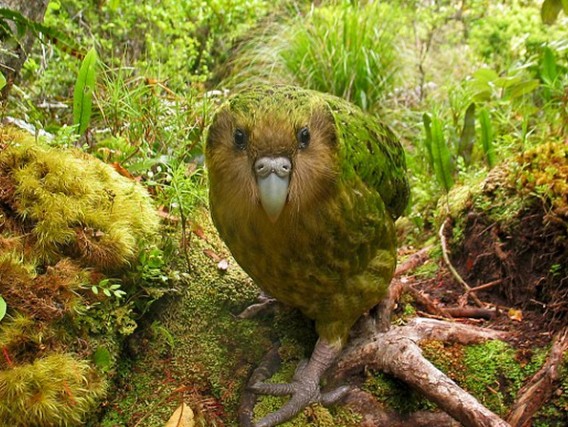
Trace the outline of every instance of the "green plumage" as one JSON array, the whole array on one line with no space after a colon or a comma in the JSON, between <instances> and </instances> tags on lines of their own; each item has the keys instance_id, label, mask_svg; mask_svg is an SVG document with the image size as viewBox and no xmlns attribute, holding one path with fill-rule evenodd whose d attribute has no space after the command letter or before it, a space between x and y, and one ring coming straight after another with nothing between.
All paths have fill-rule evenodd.
<instances>
[{"instance_id":1,"label":"green plumage","mask_svg":"<svg viewBox=\"0 0 568 427\"><path fill-rule=\"evenodd\" d=\"M351 327L360 315L375 305L384 297L396 265L396 244L394 221L402 212L407 204L409 192L402 147L392 132L375 117L369 115L340 98L312 91L286 86L261 86L236 95L217 114L209 132L206 150L206 158L210 181L210 198L212 217L221 235L237 261L262 289L282 302L298 308L315 321L319 336L339 347L343 344ZM275 223L269 220L262 208L254 175L255 161L262 156L290 158L292 168L286 204ZM299 132L306 127L310 134L309 146L302 146ZM237 130L245 135L246 146L235 144Z\"/></svg>"}]
</instances>

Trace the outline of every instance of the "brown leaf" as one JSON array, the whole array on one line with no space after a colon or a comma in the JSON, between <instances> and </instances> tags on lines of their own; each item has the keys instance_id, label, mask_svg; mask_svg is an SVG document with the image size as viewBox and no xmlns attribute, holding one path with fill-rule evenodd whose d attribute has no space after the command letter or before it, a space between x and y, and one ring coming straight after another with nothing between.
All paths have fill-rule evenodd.
<instances>
[{"instance_id":1,"label":"brown leaf","mask_svg":"<svg viewBox=\"0 0 568 427\"><path fill-rule=\"evenodd\" d=\"M511 320L518 321L520 321L519 322L523 320L523 315L521 310L510 308L508 312L508 316Z\"/></svg>"},{"instance_id":2,"label":"brown leaf","mask_svg":"<svg viewBox=\"0 0 568 427\"><path fill-rule=\"evenodd\" d=\"M199 224L193 223L192 226L192 231L196 236L202 240L207 240L206 237L205 233L203 229Z\"/></svg>"},{"instance_id":3,"label":"brown leaf","mask_svg":"<svg viewBox=\"0 0 568 427\"><path fill-rule=\"evenodd\" d=\"M216 262L220 262L222 259L222 257L221 257L212 250L210 249L204 249L203 251L205 255L211 259Z\"/></svg>"},{"instance_id":4,"label":"brown leaf","mask_svg":"<svg viewBox=\"0 0 568 427\"><path fill-rule=\"evenodd\" d=\"M175 411L168 421L165 425L165 427L194 427L195 425L194 415L192 410L186 403L182 403Z\"/></svg>"},{"instance_id":5,"label":"brown leaf","mask_svg":"<svg viewBox=\"0 0 568 427\"><path fill-rule=\"evenodd\" d=\"M111 166L121 175L132 180L135 180L135 177L125 168L117 162L113 162L112 164L111 162Z\"/></svg>"}]
</instances>

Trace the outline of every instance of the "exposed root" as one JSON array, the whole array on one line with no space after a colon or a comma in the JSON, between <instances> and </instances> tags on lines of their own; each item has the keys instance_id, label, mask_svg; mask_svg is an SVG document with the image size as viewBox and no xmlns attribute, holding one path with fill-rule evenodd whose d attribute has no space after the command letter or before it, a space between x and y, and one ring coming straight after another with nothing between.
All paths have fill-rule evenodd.
<instances>
[{"instance_id":1,"label":"exposed root","mask_svg":"<svg viewBox=\"0 0 568 427\"><path fill-rule=\"evenodd\" d=\"M239 425L242 427L253 427L254 423L253 424L254 407L257 400L257 395L253 392L249 390L249 387L258 383L263 382L271 377L279 368L281 363L281 359L278 351L280 346L278 341L263 358L260 363L255 369L249 379L246 386L241 395L238 413Z\"/></svg>"},{"instance_id":2,"label":"exposed root","mask_svg":"<svg viewBox=\"0 0 568 427\"><path fill-rule=\"evenodd\" d=\"M346 349L332 374L333 378L342 378L368 367L388 373L404 381L436 404L447 413L467 427L499 426L504 427L509 425L481 404L422 356L418 343L423 340L435 339L466 344L477 343L490 339L505 339L509 334L488 329L430 319L416 318L407 325L394 328L385 333L377 333L371 341L355 342Z\"/></svg>"},{"instance_id":3,"label":"exposed root","mask_svg":"<svg viewBox=\"0 0 568 427\"><path fill-rule=\"evenodd\" d=\"M429 427L433 426L440 427L460 427L461 424L443 412L433 412L419 411L411 414L403 415L393 412L386 411L373 395L358 388L354 388L344 399L344 404L358 413L363 414L363 418L360 424L361 427L381 427L385 426L394 427Z\"/></svg>"},{"instance_id":4,"label":"exposed root","mask_svg":"<svg viewBox=\"0 0 568 427\"><path fill-rule=\"evenodd\" d=\"M471 293L472 288L465 281L460 275L452 264L449 258L449 251L445 234L445 229L447 225L451 222L451 218L449 216L444 222L441 227L439 231L439 236L441 244L443 257L447 267L457 282L458 282L463 286L465 290L467 295L480 307L484 307L484 305L475 294Z\"/></svg>"},{"instance_id":5,"label":"exposed root","mask_svg":"<svg viewBox=\"0 0 568 427\"><path fill-rule=\"evenodd\" d=\"M517 400L511 410L507 419L511 425L518 427L527 427L531 425L531 419L534 415L552 395L560 375L559 369L563 359L564 354L568 349L568 326L555 336L550 353L546 362L542 367L519 391Z\"/></svg>"},{"instance_id":6,"label":"exposed root","mask_svg":"<svg viewBox=\"0 0 568 427\"><path fill-rule=\"evenodd\" d=\"M278 303L277 299L270 297L263 293L261 293L258 297L259 302L251 305L241 312L236 317L240 319L249 319L254 317L261 313L265 313L273 310Z\"/></svg>"}]
</instances>

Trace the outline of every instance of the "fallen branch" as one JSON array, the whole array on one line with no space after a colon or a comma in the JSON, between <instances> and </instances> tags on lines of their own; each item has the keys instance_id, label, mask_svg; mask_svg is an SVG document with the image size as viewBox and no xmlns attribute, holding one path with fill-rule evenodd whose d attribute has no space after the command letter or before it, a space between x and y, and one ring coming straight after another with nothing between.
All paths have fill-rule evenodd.
<instances>
[{"instance_id":1,"label":"fallen branch","mask_svg":"<svg viewBox=\"0 0 568 427\"><path fill-rule=\"evenodd\" d=\"M547 360L540 370L519 390L517 399L511 410L507 419L510 424L519 427L527 427L531 425L531 419L533 416L551 396L559 379L560 375L559 369L562 363L564 354L568 349L568 328L566 328L555 337Z\"/></svg>"},{"instance_id":2,"label":"fallen branch","mask_svg":"<svg viewBox=\"0 0 568 427\"><path fill-rule=\"evenodd\" d=\"M495 309L480 308L474 307L448 307L444 309L447 314L453 318L472 318L490 320L496 316L497 312Z\"/></svg>"},{"instance_id":3,"label":"fallen branch","mask_svg":"<svg viewBox=\"0 0 568 427\"><path fill-rule=\"evenodd\" d=\"M393 328L385 333L377 333L372 339L353 343L342 355L336 367L329 376L335 379L342 379L349 375L368 367L388 373L404 381L436 404L443 410L467 427L504 427L509 425L481 404L422 356L418 342L428 339L435 339L466 344L477 343L490 339L505 339L509 334L489 329L422 318L416 318L407 325Z\"/></svg>"}]
</instances>

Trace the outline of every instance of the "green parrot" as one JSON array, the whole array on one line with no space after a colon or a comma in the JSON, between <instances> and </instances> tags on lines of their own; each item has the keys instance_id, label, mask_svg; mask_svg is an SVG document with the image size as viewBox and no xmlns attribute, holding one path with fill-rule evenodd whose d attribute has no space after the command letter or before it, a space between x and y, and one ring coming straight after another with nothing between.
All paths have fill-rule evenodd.
<instances>
[{"instance_id":1,"label":"green parrot","mask_svg":"<svg viewBox=\"0 0 568 427\"><path fill-rule=\"evenodd\" d=\"M284 85L265 86L261 85L236 94L217 113L210 127L206 144L206 166L208 171L210 208L213 221L235 259L262 290L283 303L297 308L314 321L319 338L308 362L299 368L290 384L256 383L251 388L255 393L292 396L281 409L257 421L256 427L271 427L292 418L312 402L329 402L332 396L339 396L345 389L329 395L320 393L319 380L345 345L350 329L360 316L378 303L385 296L396 265L396 239L394 222L407 206L409 192L404 153L400 143L391 130L377 119L344 100L328 94Z\"/></svg>"}]
</instances>

